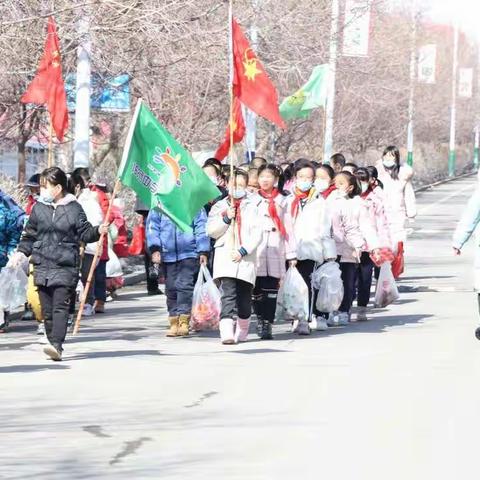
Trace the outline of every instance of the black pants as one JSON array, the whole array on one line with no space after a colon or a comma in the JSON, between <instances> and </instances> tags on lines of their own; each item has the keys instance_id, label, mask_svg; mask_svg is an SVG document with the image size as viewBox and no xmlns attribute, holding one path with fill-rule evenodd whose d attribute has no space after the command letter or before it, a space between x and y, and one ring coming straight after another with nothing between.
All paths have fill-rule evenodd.
<instances>
[{"instance_id":1,"label":"black pants","mask_svg":"<svg viewBox=\"0 0 480 480\"><path fill-rule=\"evenodd\" d=\"M370 257L369 252L362 252L360 264L358 267L358 279L357 283L358 287L357 303L359 307L365 307L368 305L370 298L370 294L373 274L374 264Z\"/></svg>"},{"instance_id":2,"label":"black pants","mask_svg":"<svg viewBox=\"0 0 480 480\"><path fill-rule=\"evenodd\" d=\"M339 308L339 312L349 313L351 309L355 295L355 283L357 272L358 264L354 263L342 262L340 263L341 275L342 279L344 288L344 296L341 304Z\"/></svg>"},{"instance_id":3,"label":"black pants","mask_svg":"<svg viewBox=\"0 0 480 480\"><path fill-rule=\"evenodd\" d=\"M167 301L167 308L170 316L190 315L192 307L192 303L194 286L199 267L199 263L197 258L188 258L177 262L163 263L164 270Z\"/></svg>"},{"instance_id":4,"label":"black pants","mask_svg":"<svg viewBox=\"0 0 480 480\"><path fill-rule=\"evenodd\" d=\"M222 296L222 302L221 319L233 318L235 314L242 319L246 319L250 318L252 309L252 301L253 285L247 282L238 279L225 277L219 279L220 283L220 289Z\"/></svg>"},{"instance_id":5,"label":"black pants","mask_svg":"<svg viewBox=\"0 0 480 480\"><path fill-rule=\"evenodd\" d=\"M107 260L100 260L97 265L95 270L93 290L95 299L100 301L105 302L107 297L106 290L107 290L106 281L106 268Z\"/></svg>"},{"instance_id":6,"label":"black pants","mask_svg":"<svg viewBox=\"0 0 480 480\"><path fill-rule=\"evenodd\" d=\"M312 291L311 283L312 283L311 277L313 272L315 268L316 263L311 260L302 260L297 262L297 268L308 287L309 303L309 322L312 313L316 316L322 315L322 311L320 313L316 307L316 304L318 293L317 289ZM313 301L313 310L311 311L312 299ZM312 292L313 294L313 300L312 297Z\"/></svg>"},{"instance_id":7,"label":"black pants","mask_svg":"<svg viewBox=\"0 0 480 480\"><path fill-rule=\"evenodd\" d=\"M152 261L151 260L151 255L150 255L147 250L144 256L144 262L146 274L147 282L147 291L150 292L156 292L158 289L158 278L151 278L150 275L150 270L153 265Z\"/></svg>"},{"instance_id":8,"label":"black pants","mask_svg":"<svg viewBox=\"0 0 480 480\"><path fill-rule=\"evenodd\" d=\"M257 277L255 286L253 291L254 307L255 312L258 318L265 320L273 324L274 322L279 286L279 279L274 277L267 276L265 277Z\"/></svg>"},{"instance_id":9,"label":"black pants","mask_svg":"<svg viewBox=\"0 0 480 480\"><path fill-rule=\"evenodd\" d=\"M75 287L49 287L39 286L38 290L44 321L46 334L50 343L62 346L65 340L67 329L67 324L72 293Z\"/></svg>"}]
</instances>

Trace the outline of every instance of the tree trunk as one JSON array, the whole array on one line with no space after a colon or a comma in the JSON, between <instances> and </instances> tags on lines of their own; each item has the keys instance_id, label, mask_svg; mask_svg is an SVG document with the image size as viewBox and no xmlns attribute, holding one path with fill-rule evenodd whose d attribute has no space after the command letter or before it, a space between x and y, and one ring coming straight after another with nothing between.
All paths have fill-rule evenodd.
<instances>
[{"instance_id":1,"label":"tree trunk","mask_svg":"<svg viewBox=\"0 0 480 480\"><path fill-rule=\"evenodd\" d=\"M17 145L18 149L18 166L17 181L21 184L25 183L26 177L26 142L24 141L24 137L21 137Z\"/></svg>"}]
</instances>

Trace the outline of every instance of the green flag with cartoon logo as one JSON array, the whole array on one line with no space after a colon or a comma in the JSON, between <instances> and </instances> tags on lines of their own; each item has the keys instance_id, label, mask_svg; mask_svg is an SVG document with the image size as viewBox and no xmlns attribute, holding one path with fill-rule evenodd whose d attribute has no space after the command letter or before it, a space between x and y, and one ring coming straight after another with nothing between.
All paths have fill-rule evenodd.
<instances>
[{"instance_id":1,"label":"green flag with cartoon logo","mask_svg":"<svg viewBox=\"0 0 480 480\"><path fill-rule=\"evenodd\" d=\"M136 107L124 148L121 165L119 169L118 176L123 185L130 187L147 207L160 209L169 216L182 231L191 231L193 220L197 214L207 203L220 195L220 191L186 151L158 121L146 105L140 99Z\"/></svg>"},{"instance_id":2,"label":"green flag with cartoon logo","mask_svg":"<svg viewBox=\"0 0 480 480\"><path fill-rule=\"evenodd\" d=\"M280 111L281 115L284 120L290 120L300 118L308 118L312 110L319 107L325 107L328 92L329 64L317 65L313 70L308 82L295 93L284 100L280 106Z\"/></svg>"}]
</instances>

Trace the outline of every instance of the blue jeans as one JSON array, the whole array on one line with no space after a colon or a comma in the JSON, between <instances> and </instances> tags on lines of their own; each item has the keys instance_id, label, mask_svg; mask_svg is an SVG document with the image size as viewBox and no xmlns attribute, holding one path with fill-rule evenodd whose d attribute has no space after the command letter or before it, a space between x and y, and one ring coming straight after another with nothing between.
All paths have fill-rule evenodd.
<instances>
[{"instance_id":1,"label":"blue jeans","mask_svg":"<svg viewBox=\"0 0 480 480\"><path fill-rule=\"evenodd\" d=\"M198 258L189 258L175 262L163 263L167 302L168 316L191 315L194 286L199 269L199 262Z\"/></svg>"}]
</instances>

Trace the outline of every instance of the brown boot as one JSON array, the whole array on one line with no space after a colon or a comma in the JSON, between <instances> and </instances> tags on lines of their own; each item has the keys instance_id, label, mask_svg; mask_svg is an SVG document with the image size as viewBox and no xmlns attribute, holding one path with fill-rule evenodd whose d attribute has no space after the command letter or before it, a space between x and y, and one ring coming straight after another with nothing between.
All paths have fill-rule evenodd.
<instances>
[{"instance_id":1,"label":"brown boot","mask_svg":"<svg viewBox=\"0 0 480 480\"><path fill-rule=\"evenodd\" d=\"M180 315L179 320L178 336L188 336L189 332L189 324L190 316L188 315Z\"/></svg>"},{"instance_id":2,"label":"brown boot","mask_svg":"<svg viewBox=\"0 0 480 480\"><path fill-rule=\"evenodd\" d=\"M174 337L178 336L179 319L178 315L173 317L169 317L170 328L167 332L166 336L169 337Z\"/></svg>"},{"instance_id":3,"label":"brown boot","mask_svg":"<svg viewBox=\"0 0 480 480\"><path fill-rule=\"evenodd\" d=\"M101 313L99 314L105 313L105 302L101 300L96 300L94 305L95 313Z\"/></svg>"}]
</instances>

